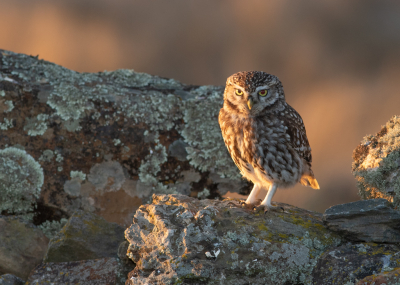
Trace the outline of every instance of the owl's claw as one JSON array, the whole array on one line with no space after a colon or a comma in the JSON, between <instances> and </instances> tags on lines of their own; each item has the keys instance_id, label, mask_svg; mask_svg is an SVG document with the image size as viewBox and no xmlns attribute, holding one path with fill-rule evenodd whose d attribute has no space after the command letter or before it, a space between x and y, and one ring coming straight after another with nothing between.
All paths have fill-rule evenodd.
<instances>
[{"instance_id":1,"label":"owl's claw","mask_svg":"<svg viewBox=\"0 0 400 285\"><path fill-rule=\"evenodd\" d=\"M253 210L254 205L252 204L247 204L244 200L240 202L242 208L251 210L252 208Z\"/></svg>"}]
</instances>

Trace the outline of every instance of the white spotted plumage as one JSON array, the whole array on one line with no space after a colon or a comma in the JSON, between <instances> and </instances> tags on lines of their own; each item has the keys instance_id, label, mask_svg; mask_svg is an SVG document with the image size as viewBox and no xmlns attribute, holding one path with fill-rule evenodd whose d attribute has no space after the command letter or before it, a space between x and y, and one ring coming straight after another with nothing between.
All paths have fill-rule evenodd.
<instances>
[{"instance_id":1,"label":"white spotted plumage","mask_svg":"<svg viewBox=\"0 0 400 285\"><path fill-rule=\"evenodd\" d=\"M320 189L311 169L311 153L304 125L300 116L285 100L282 84L277 77L260 71L253 71L249 72L240 72L228 77L224 95L224 104L220 111L219 121L224 141L232 158L244 177L254 182L254 187L247 200L246 204L255 204L258 192L263 188L270 191L261 203L262 207L271 208L271 199L278 187L289 187L299 182L304 185L310 186L315 189ZM236 89L242 90L236 93Z\"/></svg>"}]
</instances>

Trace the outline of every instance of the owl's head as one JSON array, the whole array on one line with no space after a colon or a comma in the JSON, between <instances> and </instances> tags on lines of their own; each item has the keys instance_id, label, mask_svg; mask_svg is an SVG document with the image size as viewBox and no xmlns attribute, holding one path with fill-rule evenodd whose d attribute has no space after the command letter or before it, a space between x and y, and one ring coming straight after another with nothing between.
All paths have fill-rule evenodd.
<instances>
[{"instance_id":1,"label":"owl's head","mask_svg":"<svg viewBox=\"0 0 400 285\"><path fill-rule=\"evenodd\" d=\"M228 108L230 112L233 112L247 116L256 116L263 113L277 109L282 109L285 99L282 85L280 81L276 76L260 71L249 71L247 72L239 72L234 74L227 79L224 95L224 108Z\"/></svg>"}]
</instances>

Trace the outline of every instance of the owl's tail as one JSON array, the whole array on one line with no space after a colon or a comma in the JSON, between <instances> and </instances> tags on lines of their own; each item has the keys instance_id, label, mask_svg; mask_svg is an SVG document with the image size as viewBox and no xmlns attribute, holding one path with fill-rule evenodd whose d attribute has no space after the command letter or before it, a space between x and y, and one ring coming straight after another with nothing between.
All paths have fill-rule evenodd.
<instances>
[{"instance_id":1,"label":"owl's tail","mask_svg":"<svg viewBox=\"0 0 400 285\"><path fill-rule=\"evenodd\" d=\"M316 179L312 173L310 174L303 174L303 176L301 178L300 183L305 186L310 186L312 188L317 190L320 189L319 185Z\"/></svg>"}]
</instances>

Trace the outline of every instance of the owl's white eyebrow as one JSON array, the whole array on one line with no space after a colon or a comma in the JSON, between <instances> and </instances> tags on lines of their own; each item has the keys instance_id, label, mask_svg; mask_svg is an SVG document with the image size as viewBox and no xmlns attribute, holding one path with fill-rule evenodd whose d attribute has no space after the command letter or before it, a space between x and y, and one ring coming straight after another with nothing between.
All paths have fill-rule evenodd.
<instances>
[{"instance_id":1,"label":"owl's white eyebrow","mask_svg":"<svg viewBox=\"0 0 400 285\"><path fill-rule=\"evenodd\" d=\"M270 89L270 86L268 85L263 85L265 86L260 86L256 88L255 92L258 92L260 90L268 89L266 90Z\"/></svg>"}]
</instances>

